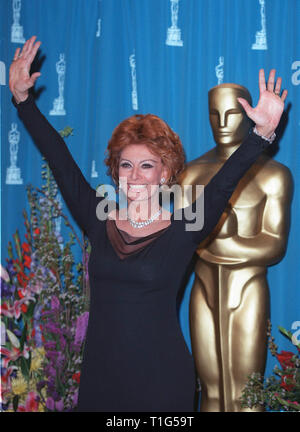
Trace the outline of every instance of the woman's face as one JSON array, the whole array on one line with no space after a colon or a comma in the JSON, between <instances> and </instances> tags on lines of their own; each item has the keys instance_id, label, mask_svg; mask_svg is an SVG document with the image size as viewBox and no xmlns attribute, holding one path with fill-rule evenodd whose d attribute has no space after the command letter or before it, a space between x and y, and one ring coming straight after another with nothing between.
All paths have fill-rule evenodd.
<instances>
[{"instance_id":1,"label":"woman's face","mask_svg":"<svg viewBox=\"0 0 300 432\"><path fill-rule=\"evenodd\" d=\"M150 199L153 195L157 193L162 178L167 178L167 169L163 164L159 156L151 152L146 144L130 144L123 149L120 156L119 169L119 181L121 189L124 191L129 201L141 201Z\"/></svg>"}]
</instances>

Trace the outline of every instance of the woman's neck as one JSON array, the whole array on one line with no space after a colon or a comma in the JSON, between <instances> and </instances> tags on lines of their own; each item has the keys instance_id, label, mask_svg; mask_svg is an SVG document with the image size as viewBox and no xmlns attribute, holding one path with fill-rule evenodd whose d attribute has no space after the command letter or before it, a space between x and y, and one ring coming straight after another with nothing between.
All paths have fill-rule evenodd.
<instances>
[{"instance_id":1,"label":"woman's neck","mask_svg":"<svg viewBox=\"0 0 300 432\"><path fill-rule=\"evenodd\" d=\"M145 221L157 215L157 214L161 209L158 199L153 199L153 196L152 199L137 201L138 200L132 201L128 201L128 206L127 210L128 218L135 221Z\"/></svg>"}]
</instances>

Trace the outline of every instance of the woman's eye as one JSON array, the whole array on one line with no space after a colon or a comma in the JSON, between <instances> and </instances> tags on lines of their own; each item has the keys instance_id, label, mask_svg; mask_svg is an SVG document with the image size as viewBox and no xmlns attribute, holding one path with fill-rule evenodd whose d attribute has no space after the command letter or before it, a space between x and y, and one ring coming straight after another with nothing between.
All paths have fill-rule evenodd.
<instances>
[{"instance_id":1,"label":"woman's eye","mask_svg":"<svg viewBox=\"0 0 300 432\"><path fill-rule=\"evenodd\" d=\"M152 168L153 166L150 164L145 163L145 164L142 165L142 167L148 169L148 168Z\"/></svg>"},{"instance_id":2,"label":"woman's eye","mask_svg":"<svg viewBox=\"0 0 300 432\"><path fill-rule=\"evenodd\" d=\"M126 162L124 162L120 164L120 167L124 168L128 168L132 166L128 163Z\"/></svg>"}]
</instances>

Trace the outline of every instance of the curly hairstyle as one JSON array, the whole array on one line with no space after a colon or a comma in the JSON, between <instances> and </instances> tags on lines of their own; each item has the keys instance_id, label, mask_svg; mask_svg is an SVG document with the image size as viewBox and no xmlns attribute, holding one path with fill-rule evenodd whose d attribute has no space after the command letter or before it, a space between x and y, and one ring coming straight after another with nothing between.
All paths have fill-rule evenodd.
<instances>
[{"instance_id":1,"label":"curly hairstyle","mask_svg":"<svg viewBox=\"0 0 300 432\"><path fill-rule=\"evenodd\" d=\"M138 114L130 117L121 122L114 130L106 151L107 155L105 163L108 167L108 174L112 176L113 180L117 185L119 181L118 176L120 156L123 149L130 144L146 144L153 153L161 158L162 162L168 169L169 177L166 182L169 187L176 183L178 178L184 167L185 157L183 147L179 137L164 121L157 116L150 114L143 115Z\"/></svg>"}]
</instances>

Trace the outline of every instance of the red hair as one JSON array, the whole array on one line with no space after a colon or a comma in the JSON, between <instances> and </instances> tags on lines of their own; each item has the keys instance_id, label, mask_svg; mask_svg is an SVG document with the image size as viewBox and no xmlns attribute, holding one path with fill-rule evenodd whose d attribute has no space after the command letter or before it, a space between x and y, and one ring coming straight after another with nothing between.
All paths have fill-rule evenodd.
<instances>
[{"instance_id":1,"label":"red hair","mask_svg":"<svg viewBox=\"0 0 300 432\"><path fill-rule=\"evenodd\" d=\"M130 117L121 122L114 130L108 144L107 151L108 155L104 162L109 167L108 171L117 185L119 181L118 176L120 156L122 151L127 145L134 144L146 144L153 153L161 158L162 162L168 169L169 177L166 182L169 186L176 183L179 176L183 169L185 158L183 147L179 137L163 120L156 116L151 114L143 115L139 114Z\"/></svg>"}]
</instances>

